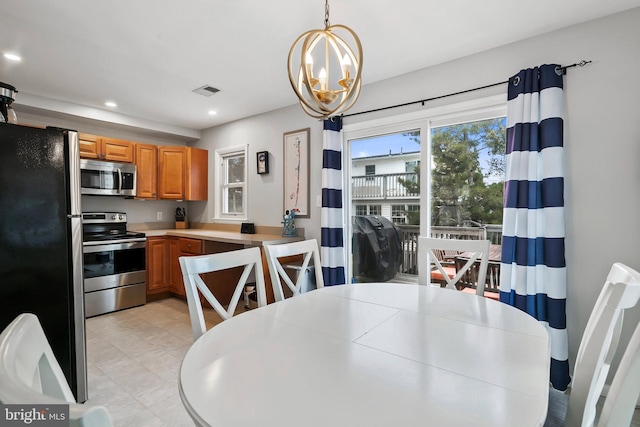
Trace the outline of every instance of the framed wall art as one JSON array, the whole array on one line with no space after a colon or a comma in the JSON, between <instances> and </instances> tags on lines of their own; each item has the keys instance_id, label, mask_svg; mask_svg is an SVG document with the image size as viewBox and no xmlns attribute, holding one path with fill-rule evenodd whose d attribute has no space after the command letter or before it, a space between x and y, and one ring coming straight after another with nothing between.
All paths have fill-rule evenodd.
<instances>
[{"instance_id":1,"label":"framed wall art","mask_svg":"<svg viewBox=\"0 0 640 427\"><path fill-rule=\"evenodd\" d=\"M310 128L303 129L284 133L283 138L284 142L283 151L283 164L284 172L283 181L284 201L283 212L289 210L296 210L295 217L309 218L309 142Z\"/></svg>"},{"instance_id":2,"label":"framed wall art","mask_svg":"<svg viewBox=\"0 0 640 427\"><path fill-rule=\"evenodd\" d=\"M260 151L262 152L257 152L256 159L257 157L257 173L260 174L268 174L269 172L269 155L268 151Z\"/></svg>"}]
</instances>

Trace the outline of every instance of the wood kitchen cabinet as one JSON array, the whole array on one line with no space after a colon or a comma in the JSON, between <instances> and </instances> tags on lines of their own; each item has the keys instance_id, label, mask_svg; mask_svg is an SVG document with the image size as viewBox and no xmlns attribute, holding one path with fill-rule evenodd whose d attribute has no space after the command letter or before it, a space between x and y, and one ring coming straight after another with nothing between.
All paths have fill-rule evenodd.
<instances>
[{"instance_id":1,"label":"wood kitchen cabinet","mask_svg":"<svg viewBox=\"0 0 640 427\"><path fill-rule=\"evenodd\" d=\"M166 238L162 237L147 237L146 256L147 273L146 277L147 287L147 295L163 292L169 291L169 283L168 278L169 272L167 263L168 257L168 242Z\"/></svg>"},{"instance_id":2,"label":"wood kitchen cabinet","mask_svg":"<svg viewBox=\"0 0 640 427\"><path fill-rule=\"evenodd\" d=\"M182 272L179 262L179 257L200 255L210 253L226 252L243 248L243 245L205 241L199 239L169 236L165 237L147 237L147 295L151 295L169 292L174 295L182 298L186 298ZM235 289L235 285L243 272L243 268L236 268L210 273L206 273L201 276L209 288L223 305L228 304ZM204 307L210 307L209 303L201 296L200 298Z\"/></svg>"},{"instance_id":3,"label":"wood kitchen cabinet","mask_svg":"<svg viewBox=\"0 0 640 427\"><path fill-rule=\"evenodd\" d=\"M81 158L104 160L127 163L133 163L134 159L134 142L111 138L101 137L89 134L79 133L79 149Z\"/></svg>"},{"instance_id":4,"label":"wood kitchen cabinet","mask_svg":"<svg viewBox=\"0 0 640 427\"><path fill-rule=\"evenodd\" d=\"M170 292L177 296L184 297L186 296L179 259L182 256L188 256L199 255L203 253L203 241L196 239L173 237L147 237L147 294L150 295L163 292Z\"/></svg>"},{"instance_id":5,"label":"wood kitchen cabinet","mask_svg":"<svg viewBox=\"0 0 640 427\"><path fill-rule=\"evenodd\" d=\"M136 198L143 199L157 199L157 186L158 164L158 149L157 145L136 143L135 152L135 162L137 169L137 194Z\"/></svg>"},{"instance_id":6,"label":"wood kitchen cabinet","mask_svg":"<svg viewBox=\"0 0 640 427\"><path fill-rule=\"evenodd\" d=\"M192 147L172 146L159 146L158 151L158 198L162 199L185 200L207 200L208 192L208 151Z\"/></svg>"},{"instance_id":7,"label":"wood kitchen cabinet","mask_svg":"<svg viewBox=\"0 0 640 427\"><path fill-rule=\"evenodd\" d=\"M201 255L203 252L203 245L202 240L186 238L172 238L169 245L169 263L171 271L170 274L170 290L176 294L184 297L186 296L182 272L179 262L179 257L186 256Z\"/></svg>"},{"instance_id":8,"label":"wood kitchen cabinet","mask_svg":"<svg viewBox=\"0 0 640 427\"><path fill-rule=\"evenodd\" d=\"M79 152L81 158L100 159L100 154L99 137L95 135L88 134L82 133L78 133L79 143Z\"/></svg>"},{"instance_id":9,"label":"wood kitchen cabinet","mask_svg":"<svg viewBox=\"0 0 640 427\"><path fill-rule=\"evenodd\" d=\"M173 237L149 237L147 240L147 293L151 294L168 291L178 296L185 297L185 292L181 268L179 262L179 257L183 256L200 255L202 252L202 241L197 239L193 239Z\"/></svg>"},{"instance_id":10,"label":"wood kitchen cabinet","mask_svg":"<svg viewBox=\"0 0 640 427\"><path fill-rule=\"evenodd\" d=\"M181 256L179 240L178 238L168 238L168 257L167 262L169 269L169 290L175 294L183 297L186 296L184 288L184 284L182 278L182 274L179 262L179 257Z\"/></svg>"}]
</instances>

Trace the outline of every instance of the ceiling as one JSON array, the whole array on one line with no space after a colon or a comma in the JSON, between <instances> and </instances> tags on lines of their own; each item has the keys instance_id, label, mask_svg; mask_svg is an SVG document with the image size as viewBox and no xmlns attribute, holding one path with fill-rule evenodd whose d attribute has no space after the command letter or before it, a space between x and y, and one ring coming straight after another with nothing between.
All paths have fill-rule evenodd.
<instances>
[{"instance_id":1,"label":"ceiling","mask_svg":"<svg viewBox=\"0 0 640 427\"><path fill-rule=\"evenodd\" d=\"M269 2L256 0L191 0L185 1L151 0L69 0L59 1L21 0L5 5L0 16L0 52L15 52L24 59L13 63L0 56L0 81L17 87L16 106L120 123L139 123L141 127L168 126L188 133L291 105L297 102L289 83L286 67L287 55L294 40L306 30L324 28L324 2L320 0L278 0ZM640 0L540 0L536 2L507 0L394 0L330 0L330 22L350 26L360 37L364 51L363 92L368 84L574 24L640 6ZM206 84L221 90L211 97L204 97L191 91ZM118 108L108 108L103 103L108 100L116 102Z\"/></svg>"}]
</instances>

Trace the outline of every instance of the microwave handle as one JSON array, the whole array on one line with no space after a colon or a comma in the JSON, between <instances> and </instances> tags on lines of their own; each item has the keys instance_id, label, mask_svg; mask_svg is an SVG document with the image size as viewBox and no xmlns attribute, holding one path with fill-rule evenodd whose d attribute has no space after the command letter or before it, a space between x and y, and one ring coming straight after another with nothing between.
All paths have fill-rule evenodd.
<instances>
[{"instance_id":1,"label":"microwave handle","mask_svg":"<svg viewBox=\"0 0 640 427\"><path fill-rule=\"evenodd\" d=\"M122 192L122 184L123 186L122 179L122 173L120 168L117 168L118 178L118 193L121 194Z\"/></svg>"}]
</instances>

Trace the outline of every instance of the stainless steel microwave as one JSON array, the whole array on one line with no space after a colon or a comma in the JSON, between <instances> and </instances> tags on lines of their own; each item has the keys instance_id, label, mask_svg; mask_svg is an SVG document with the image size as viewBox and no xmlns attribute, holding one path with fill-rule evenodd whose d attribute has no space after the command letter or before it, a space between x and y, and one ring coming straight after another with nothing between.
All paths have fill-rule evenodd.
<instances>
[{"instance_id":1,"label":"stainless steel microwave","mask_svg":"<svg viewBox=\"0 0 640 427\"><path fill-rule=\"evenodd\" d=\"M81 185L81 193L93 195L112 195L130 197L136 196L136 166L133 164L88 160L80 159Z\"/></svg>"}]
</instances>

